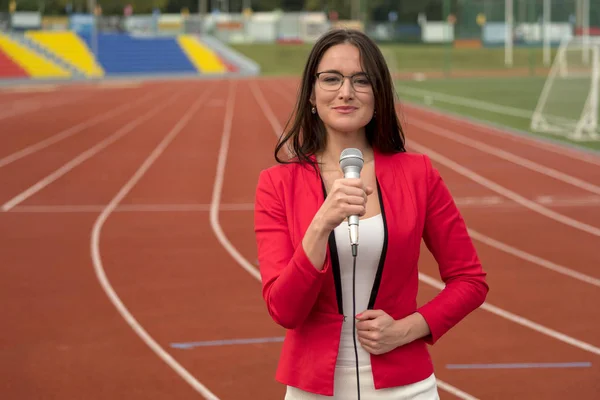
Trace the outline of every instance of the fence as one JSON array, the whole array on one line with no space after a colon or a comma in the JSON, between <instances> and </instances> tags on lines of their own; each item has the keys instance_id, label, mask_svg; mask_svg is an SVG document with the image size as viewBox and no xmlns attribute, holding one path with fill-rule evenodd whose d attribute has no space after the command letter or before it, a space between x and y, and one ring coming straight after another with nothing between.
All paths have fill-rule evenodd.
<instances>
[{"instance_id":1,"label":"fence","mask_svg":"<svg viewBox=\"0 0 600 400\"><path fill-rule=\"evenodd\" d=\"M540 45L543 41L543 21L547 17L549 24L549 36L552 43L557 45L561 39L579 32L588 18L592 34L600 30L600 1L586 0L590 2L587 17L582 14L585 10L577 6L585 0L468 0L454 1L447 0L437 2L415 15L399 15L391 11L383 21L381 13L373 13L373 17L362 21L336 21L331 14L323 12L299 12L211 13L203 17L187 14L156 14L123 16L116 15L95 17L90 14L74 14L63 17L43 16L37 12L0 13L0 30L23 31L33 29L64 30L91 30L95 20L98 32L127 32L139 34L175 35L189 33L208 33L227 43L294 41L311 42L332 26L342 23L356 23L370 35L380 41L411 43L462 43L469 42L484 46L503 45L507 39L507 28L515 45ZM513 23L507 25L507 5L510 1L512 5Z\"/></svg>"},{"instance_id":2,"label":"fence","mask_svg":"<svg viewBox=\"0 0 600 400\"><path fill-rule=\"evenodd\" d=\"M173 36L190 33L213 38L224 45L243 46L247 44L292 43L312 43L324 32L334 26L348 26L360 28L380 43L401 71L439 70L448 75L454 71L470 69L523 70L529 73L544 73L552 58L552 49L564 38L581 34L584 22L589 20L590 33L600 35L600 1L588 0L485 0L431 1L411 14L397 14L393 12L372 13L367 20L338 21L334 14L322 12L293 12L211 13L202 17L190 13L119 16L96 16L88 14L74 14L64 17L50 17L30 12L0 13L0 29L19 32L30 30L70 30L89 37L92 50L97 49L97 36L106 33L125 33L136 37ZM246 46L250 58L261 57L251 46ZM507 4L512 4L512 21L507 17ZM266 50L263 46L259 52L268 51L285 53L285 49ZM589 12L580 6L589 1ZM281 59L280 54L274 54L274 59Z\"/></svg>"}]
</instances>

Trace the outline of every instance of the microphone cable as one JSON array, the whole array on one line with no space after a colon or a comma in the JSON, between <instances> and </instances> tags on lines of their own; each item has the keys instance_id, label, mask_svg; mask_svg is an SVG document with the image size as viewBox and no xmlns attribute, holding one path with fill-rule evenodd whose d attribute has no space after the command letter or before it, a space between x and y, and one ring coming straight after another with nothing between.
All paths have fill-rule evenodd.
<instances>
[{"instance_id":1,"label":"microphone cable","mask_svg":"<svg viewBox=\"0 0 600 400\"><path fill-rule=\"evenodd\" d=\"M353 319L352 323L353 327L353 338L355 355L356 367L357 396L357 399L360 400L360 384L359 371L358 354L356 336L356 268L357 250L358 244L352 244L353 266L353 303Z\"/></svg>"}]
</instances>

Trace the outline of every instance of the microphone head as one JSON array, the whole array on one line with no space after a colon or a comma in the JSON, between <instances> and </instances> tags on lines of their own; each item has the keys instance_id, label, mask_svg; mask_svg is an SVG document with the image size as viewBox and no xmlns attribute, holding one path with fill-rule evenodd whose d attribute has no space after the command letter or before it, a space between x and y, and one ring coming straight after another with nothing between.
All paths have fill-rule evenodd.
<instances>
[{"instance_id":1,"label":"microphone head","mask_svg":"<svg viewBox=\"0 0 600 400\"><path fill-rule=\"evenodd\" d=\"M345 171L350 167L359 171L362 169L364 162L362 153L359 149L355 148L346 148L341 152L340 159L340 164L341 168Z\"/></svg>"}]
</instances>

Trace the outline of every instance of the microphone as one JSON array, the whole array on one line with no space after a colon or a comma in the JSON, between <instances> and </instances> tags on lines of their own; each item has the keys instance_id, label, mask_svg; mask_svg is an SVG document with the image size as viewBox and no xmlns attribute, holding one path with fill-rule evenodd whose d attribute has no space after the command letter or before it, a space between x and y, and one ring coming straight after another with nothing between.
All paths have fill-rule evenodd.
<instances>
[{"instance_id":1,"label":"microphone","mask_svg":"<svg viewBox=\"0 0 600 400\"><path fill-rule=\"evenodd\" d=\"M346 148L341 152L340 159L340 165L344 174L344 178L360 178L360 173L363 167L364 162L362 153L359 149L353 148ZM352 297L353 303L353 315L356 315L356 267L358 240L358 236L359 215L350 215L348 219L350 240L353 259L353 293ZM360 382L356 331L356 324L353 322L353 338L355 355L357 388L357 398L360 400Z\"/></svg>"},{"instance_id":2,"label":"microphone","mask_svg":"<svg viewBox=\"0 0 600 400\"><path fill-rule=\"evenodd\" d=\"M362 153L359 149L353 148L345 148L340 155L340 165L344 174L344 178L359 178L364 162ZM359 215L352 215L348 217L350 241L352 246L353 254L355 254L358 241L359 231L358 233Z\"/></svg>"}]
</instances>

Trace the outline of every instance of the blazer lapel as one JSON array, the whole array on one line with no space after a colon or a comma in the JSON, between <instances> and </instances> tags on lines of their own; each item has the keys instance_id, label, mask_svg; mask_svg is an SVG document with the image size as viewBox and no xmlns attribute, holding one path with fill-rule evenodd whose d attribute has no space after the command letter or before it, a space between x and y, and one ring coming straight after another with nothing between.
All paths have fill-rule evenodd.
<instances>
[{"instance_id":1,"label":"blazer lapel","mask_svg":"<svg viewBox=\"0 0 600 400\"><path fill-rule=\"evenodd\" d=\"M296 240L300 242L316 214L324 201L324 197L322 187L322 182L319 173L310 165L297 165L300 172L296 177L297 181L294 182L295 188L292 200L295 206L294 209L298 216L296 220L298 225L291 230L299 235Z\"/></svg>"},{"instance_id":2,"label":"blazer lapel","mask_svg":"<svg viewBox=\"0 0 600 400\"><path fill-rule=\"evenodd\" d=\"M316 171L311 165L300 165L300 178L296 183L296 191L295 210L297 210L299 216L297 229L293 230L300 233L297 239L297 245L301 245L302 239L313 219L326 198L326 190L320 172ZM335 310L330 310L343 315L343 309L341 288L340 269L338 259L334 231L329 236L324 266L328 271L326 279L324 283L324 297L331 306L335 305ZM314 157L310 158L315 161Z\"/></svg>"},{"instance_id":3,"label":"blazer lapel","mask_svg":"<svg viewBox=\"0 0 600 400\"><path fill-rule=\"evenodd\" d=\"M391 168L389 156L386 155L374 149L374 164L379 201L381 211L384 230L384 234L382 250L368 304L368 309L374 309L376 304L381 283L388 247L388 238L389 234L388 230L389 218L387 211L391 209L390 194L388 190L390 186L387 182L394 182L394 173L393 168Z\"/></svg>"}]
</instances>

